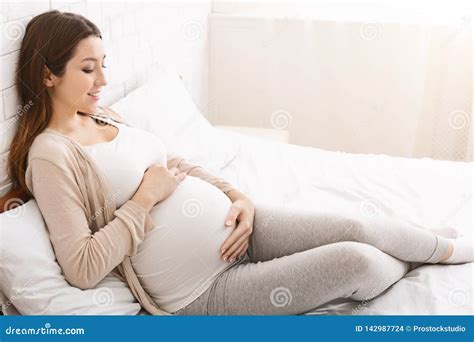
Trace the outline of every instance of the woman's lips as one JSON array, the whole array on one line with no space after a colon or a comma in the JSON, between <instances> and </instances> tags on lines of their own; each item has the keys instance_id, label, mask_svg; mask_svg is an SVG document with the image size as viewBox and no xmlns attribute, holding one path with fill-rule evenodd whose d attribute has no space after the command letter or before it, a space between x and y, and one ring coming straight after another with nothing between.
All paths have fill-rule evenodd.
<instances>
[{"instance_id":1,"label":"woman's lips","mask_svg":"<svg viewBox=\"0 0 474 342\"><path fill-rule=\"evenodd\" d=\"M98 101L100 98L99 93L94 94L92 93L88 93L89 96L92 97L93 100Z\"/></svg>"}]
</instances>

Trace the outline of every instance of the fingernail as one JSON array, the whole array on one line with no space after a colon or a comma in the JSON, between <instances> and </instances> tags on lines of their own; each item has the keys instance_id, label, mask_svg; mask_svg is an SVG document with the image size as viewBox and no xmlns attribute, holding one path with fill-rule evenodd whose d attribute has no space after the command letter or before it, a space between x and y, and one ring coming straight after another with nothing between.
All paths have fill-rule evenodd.
<instances>
[{"instance_id":1,"label":"fingernail","mask_svg":"<svg viewBox=\"0 0 474 342\"><path fill-rule=\"evenodd\" d=\"M230 262L232 262L236 259L234 258L232 258L231 257Z\"/></svg>"},{"instance_id":2,"label":"fingernail","mask_svg":"<svg viewBox=\"0 0 474 342\"><path fill-rule=\"evenodd\" d=\"M227 260L227 256L225 256L223 260L226 261Z\"/></svg>"},{"instance_id":3,"label":"fingernail","mask_svg":"<svg viewBox=\"0 0 474 342\"><path fill-rule=\"evenodd\" d=\"M229 221L227 221L226 224L229 225L232 223Z\"/></svg>"},{"instance_id":4,"label":"fingernail","mask_svg":"<svg viewBox=\"0 0 474 342\"><path fill-rule=\"evenodd\" d=\"M226 249L222 249L221 252L222 255L224 253Z\"/></svg>"}]
</instances>

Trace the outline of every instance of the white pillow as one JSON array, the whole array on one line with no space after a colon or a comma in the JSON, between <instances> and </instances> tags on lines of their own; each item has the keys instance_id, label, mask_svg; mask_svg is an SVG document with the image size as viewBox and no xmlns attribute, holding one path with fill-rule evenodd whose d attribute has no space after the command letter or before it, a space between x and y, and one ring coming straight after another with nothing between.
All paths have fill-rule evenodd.
<instances>
[{"instance_id":1,"label":"white pillow","mask_svg":"<svg viewBox=\"0 0 474 342\"><path fill-rule=\"evenodd\" d=\"M7 297L3 301L2 309L7 313L13 311L13 306L23 315L135 315L140 311L141 307L126 284L115 276L109 275L105 278L93 289L83 290L69 285L65 279L55 257L54 251L49 239L49 235L36 201L32 199L24 205L0 214L0 254L1 258L0 269L0 290Z\"/></svg>"},{"instance_id":2,"label":"white pillow","mask_svg":"<svg viewBox=\"0 0 474 342\"><path fill-rule=\"evenodd\" d=\"M18 311L16 309L11 302L10 303L8 299L0 290L0 307L2 310L3 315L7 316L14 315L19 315Z\"/></svg>"},{"instance_id":3,"label":"white pillow","mask_svg":"<svg viewBox=\"0 0 474 342\"><path fill-rule=\"evenodd\" d=\"M149 131L159 137L163 142L169 154L173 153L185 157L188 161L205 167L216 174L237 156L239 145L233 136L213 127L201 113L194 103L178 74L172 69L166 69L162 68L149 77L147 83L131 92L124 98L114 104L110 107L121 114L130 125Z\"/></svg>"}]
</instances>

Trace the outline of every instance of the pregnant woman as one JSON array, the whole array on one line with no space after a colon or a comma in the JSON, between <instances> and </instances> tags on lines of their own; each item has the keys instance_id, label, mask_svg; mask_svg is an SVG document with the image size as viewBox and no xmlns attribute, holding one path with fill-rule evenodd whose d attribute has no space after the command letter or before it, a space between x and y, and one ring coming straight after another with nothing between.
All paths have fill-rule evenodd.
<instances>
[{"instance_id":1,"label":"pregnant woman","mask_svg":"<svg viewBox=\"0 0 474 342\"><path fill-rule=\"evenodd\" d=\"M99 28L80 15L50 11L33 18L27 26L21 48L17 74L17 84L20 100L25 105L9 156L9 172L14 184L35 198L46 222L57 259L69 283L83 289L92 288L111 272L124 279L142 306L151 314L204 315L297 314L310 311L331 300L342 297L365 301L377 296L400 279L411 269L423 263L460 263L473 261L470 241L456 238L456 231L448 228L433 230L418 228L396 218L360 219L318 214L310 211L290 212L284 208L252 203L250 199L227 182L176 156L170 157L160 139L147 131L129 126L118 113L98 105L100 93L107 82L104 73L105 53ZM150 100L150 116L154 110Z\"/></svg>"}]
</instances>

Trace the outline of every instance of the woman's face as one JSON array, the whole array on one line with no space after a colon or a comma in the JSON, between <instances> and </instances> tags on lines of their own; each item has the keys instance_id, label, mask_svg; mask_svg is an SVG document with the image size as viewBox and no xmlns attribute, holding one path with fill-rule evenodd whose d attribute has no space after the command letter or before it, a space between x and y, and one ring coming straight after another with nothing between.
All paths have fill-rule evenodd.
<instances>
[{"instance_id":1,"label":"woman's face","mask_svg":"<svg viewBox=\"0 0 474 342\"><path fill-rule=\"evenodd\" d=\"M104 72L104 62L105 54L102 39L94 36L91 36L80 41L76 47L74 56L67 62L63 76L60 77L50 74L49 80L46 81L51 93L53 101L53 106L54 110L81 111L88 113L93 113L97 108L101 90L107 83Z\"/></svg>"}]
</instances>

